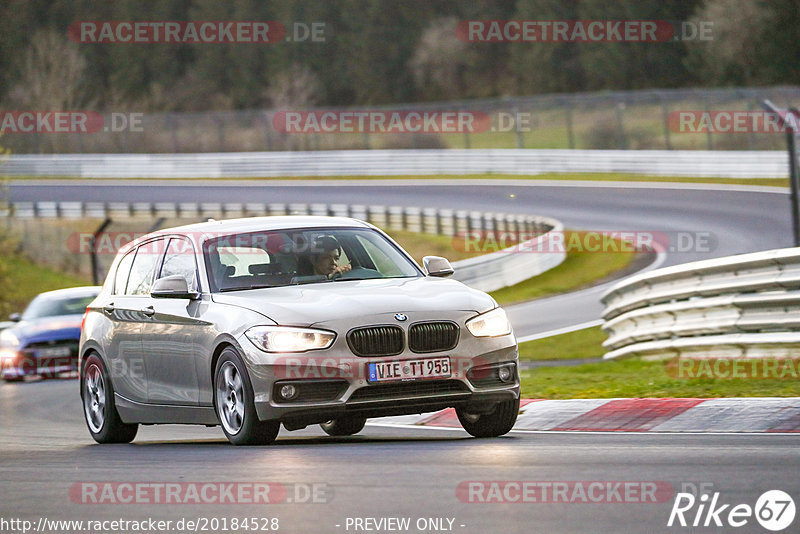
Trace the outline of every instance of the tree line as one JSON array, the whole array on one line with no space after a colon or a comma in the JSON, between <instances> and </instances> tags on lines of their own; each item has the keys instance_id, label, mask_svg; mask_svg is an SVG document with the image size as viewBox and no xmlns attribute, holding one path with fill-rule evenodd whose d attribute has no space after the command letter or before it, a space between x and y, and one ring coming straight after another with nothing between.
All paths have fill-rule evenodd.
<instances>
[{"instance_id":1,"label":"tree line","mask_svg":"<svg viewBox=\"0 0 800 534\"><path fill-rule=\"evenodd\" d=\"M36 107L42 109L90 108L103 110L174 111L231 110L269 107L379 105L393 103L604 90L717 86L759 86L800 83L800 0L354 0L318 1L304 0L172 0L166 1L120 0L101 2L86 0L2 0L0 14L0 104L7 109ZM692 24L711 23L711 39L646 43L595 43L471 42L458 38L457 26L464 20L664 20ZM263 44L122 44L81 43L68 39L68 27L76 21L279 21L291 32L317 23L323 38Z\"/></svg>"}]
</instances>

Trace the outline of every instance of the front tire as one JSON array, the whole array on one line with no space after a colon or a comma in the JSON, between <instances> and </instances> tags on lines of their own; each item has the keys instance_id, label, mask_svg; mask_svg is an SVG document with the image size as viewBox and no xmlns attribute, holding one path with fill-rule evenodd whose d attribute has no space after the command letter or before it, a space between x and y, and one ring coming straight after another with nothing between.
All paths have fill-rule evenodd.
<instances>
[{"instance_id":1,"label":"front tire","mask_svg":"<svg viewBox=\"0 0 800 534\"><path fill-rule=\"evenodd\" d=\"M113 387L103 362L97 355L93 354L87 357L81 376L81 394L87 426L94 440L98 443L130 443L135 437L138 430L138 424L127 424L122 421L115 407Z\"/></svg>"},{"instance_id":2,"label":"front tire","mask_svg":"<svg viewBox=\"0 0 800 534\"><path fill-rule=\"evenodd\" d=\"M364 428L366 422L366 418L360 417L344 417L331 420L320 424L321 429L331 436L348 436L356 434Z\"/></svg>"},{"instance_id":3,"label":"front tire","mask_svg":"<svg viewBox=\"0 0 800 534\"><path fill-rule=\"evenodd\" d=\"M223 350L217 362L214 381L215 387L214 403L216 412L224 433L229 441L235 445L265 445L273 442L276 438L280 429L280 423L276 421L260 421L255 410L253 390L244 364L235 349L228 347Z\"/></svg>"},{"instance_id":4,"label":"front tire","mask_svg":"<svg viewBox=\"0 0 800 534\"><path fill-rule=\"evenodd\" d=\"M519 411L520 403L520 398L499 402L491 413L485 414L471 414L461 409L456 410L458 418L463 428L471 435L478 438L497 437L508 433L513 427L516 421Z\"/></svg>"}]
</instances>

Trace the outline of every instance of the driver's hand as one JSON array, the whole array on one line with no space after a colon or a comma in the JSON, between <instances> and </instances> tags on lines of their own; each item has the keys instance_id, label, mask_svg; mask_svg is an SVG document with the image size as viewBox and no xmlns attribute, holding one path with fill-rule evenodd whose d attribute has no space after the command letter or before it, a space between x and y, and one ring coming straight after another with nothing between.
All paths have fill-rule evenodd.
<instances>
[{"instance_id":1,"label":"driver's hand","mask_svg":"<svg viewBox=\"0 0 800 534\"><path fill-rule=\"evenodd\" d=\"M328 277L331 278L337 277L342 275L343 273L351 271L352 268L351 265L340 265L342 266L337 266L330 274Z\"/></svg>"}]
</instances>

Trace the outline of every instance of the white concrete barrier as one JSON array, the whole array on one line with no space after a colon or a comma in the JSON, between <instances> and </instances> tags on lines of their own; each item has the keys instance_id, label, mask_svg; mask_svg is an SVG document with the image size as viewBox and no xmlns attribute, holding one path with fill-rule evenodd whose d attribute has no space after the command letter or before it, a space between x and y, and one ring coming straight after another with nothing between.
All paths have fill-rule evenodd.
<instances>
[{"instance_id":1,"label":"white concrete barrier","mask_svg":"<svg viewBox=\"0 0 800 534\"><path fill-rule=\"evenodd\" d=\"M0 167L0 174L12 176L69 176L87 178L187 178L379 175L393 176L406 175L500 174L505 175L534 175L546 173L627 173L666 176L684 176L746 178L784 178L789 176L788 153L780 151L606 150L532 149L429 149L425 150L363 150L160 154L89 154L11 155Z\"/></svg>"}]
</instances>

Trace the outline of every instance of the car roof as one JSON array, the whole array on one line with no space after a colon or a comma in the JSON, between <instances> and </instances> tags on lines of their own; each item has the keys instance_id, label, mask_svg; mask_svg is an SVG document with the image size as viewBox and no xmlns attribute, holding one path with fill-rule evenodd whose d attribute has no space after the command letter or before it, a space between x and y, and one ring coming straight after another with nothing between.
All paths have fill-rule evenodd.
<instances>
[{"instance_id":1,"label":"car roof","mask_svg":"<svg viewBox=\"0 0 800 534\"><path fill-rule=\"evenodd\" d=\"M315 227L370 227L366 222L357 219L342 217L312 216L267 216L265 217L254 217L223 220L214 220L161 230L155 233L175 232L179 233L188 231L209 232L229 231L234 232L246 232Z\"/></svg>"},{"instance_id":2,"label":"car roof","mask_svg":"<svg viewBox=\"0 0 800 534\"><path fill-rule=\"evenodd\" d=\"M220 235L266 231L309 228L328 228L332 227L345 228L373 228L370 224L360 220L346 217L311 216L267 216L219 220L214 220L175 227L162 229L140 237L122 247L119 252L127 252L141 243L155 237L179 234L185 234L194 235L196 243L201 240L195 238L208 233L208 238Z\"/></svg>"},{"instance_id":3,"label":"car roof","mask_svg":"<svg viewBox=\"0 0 800 534\"><path fill-rule=\"evenodd\" d=\"M56 290L40 293L37 297L41 296L50 297L71 297L92 296L96 296L101 291L102 287L100 286L81 286L79 287L75 287Z\"/></svg>"}]
</instances>

